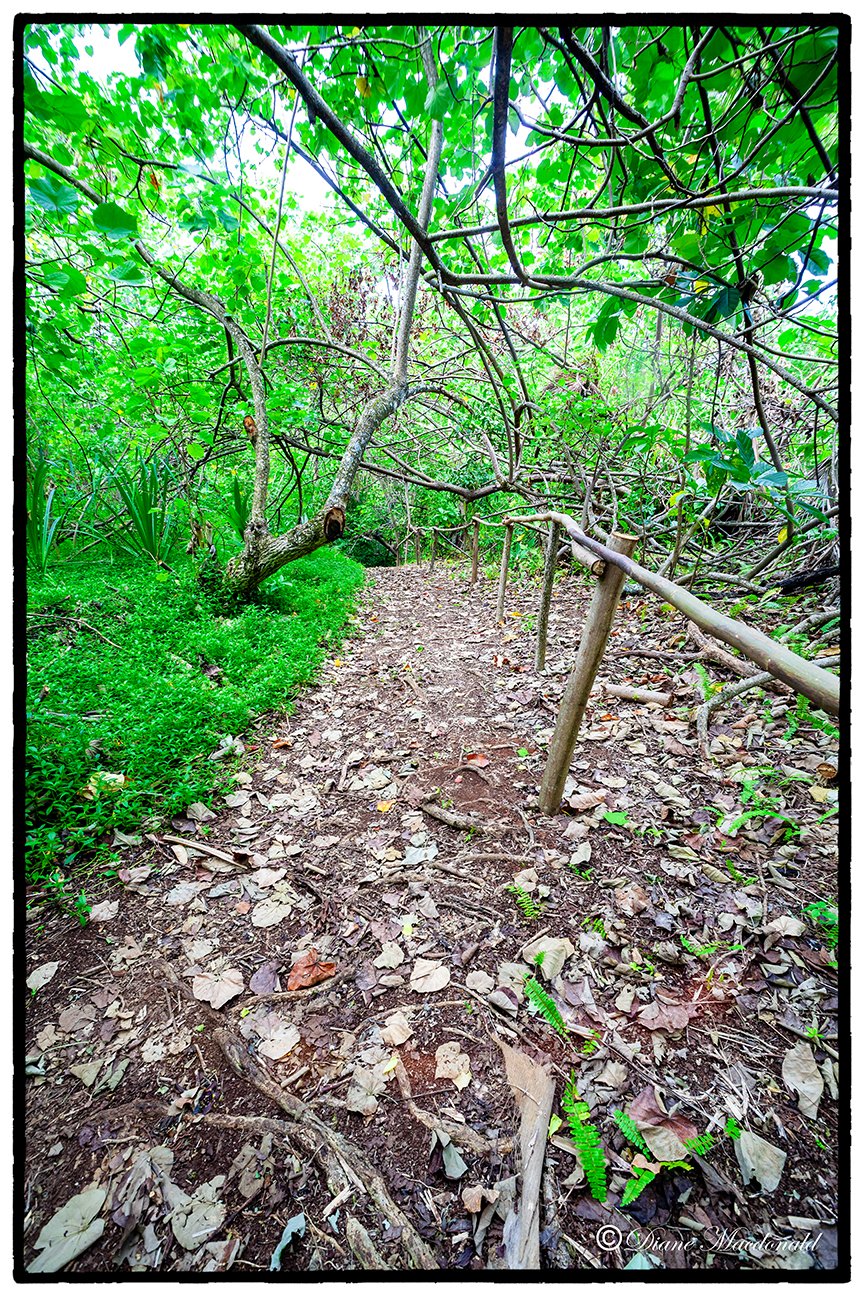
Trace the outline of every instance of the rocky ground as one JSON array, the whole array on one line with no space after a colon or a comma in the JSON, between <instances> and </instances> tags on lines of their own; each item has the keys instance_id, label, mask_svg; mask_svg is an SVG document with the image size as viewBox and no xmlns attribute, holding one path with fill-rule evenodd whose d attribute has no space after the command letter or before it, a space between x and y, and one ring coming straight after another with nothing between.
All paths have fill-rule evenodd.
<instances>
[{"instance_id":1,"label":"rocky ground","mask_svg":"<svg viewBox=\"0 0 864 1296\"><path fill-rule=\"evenodd\" d=\"M684 622L652 599L625 599L602 670L605 682L670 693L668 704L626 701L594 689L560 815L541 817L535 803L545 752L591 590L581 573L561 574L553 603L546 673L533 671L534 583L512 584L503 625L496 624L494 583L467 584L464 566L374 571L349 637L290 715L267 715L246 735L232 793L212 809L196 804L161 832L119 840L119 874L88 894L95 907L83 930L33 896L28 909L27 1143L24 1263L34 1270L80 1274L296 1270L548 1268L831 1269L836 1267L837 996L835 950L813 907L836 899L836 737L798 717L789 691L746 694L711 714L705 754L693 723L704 685ZM583 1171L587 1123L595 1128L606 1161L602 1185ZM707 661L712 682L736 678Z\"/></svg>"}]
</instances>

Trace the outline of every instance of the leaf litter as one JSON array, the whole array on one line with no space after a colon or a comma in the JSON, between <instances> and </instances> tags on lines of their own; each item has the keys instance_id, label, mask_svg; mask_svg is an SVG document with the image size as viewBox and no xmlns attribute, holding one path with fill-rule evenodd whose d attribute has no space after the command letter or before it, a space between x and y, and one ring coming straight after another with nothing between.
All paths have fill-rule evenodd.
<instances>
[{"instance_id":1,"label":"leaf litter","mask_svg":"<svg viewBox=\"0 0 864 1296\"><path fill-rule=\"evenodd\" d=\"M831 892L836 826L799 780L781 788L772 808L801 826L792 841L779 838L770 818L744 820L743 790L766 763L765 744L781 742L791 770L837 769L833 745L818 730L787 738L779 702L768 719L737 702L712 717L710 766L698 754L685 665L670 707L591 701L559 817L542 819L534 801L554 709L564 685L587 589L577 576L562 579L552 606L547 674L533 675L531 635L513 623L503 656L492 588L406 569L376 573L339 668L326 669L289 717L273 715L244 737L243 778L217 809L194 803L166 834L146 830L114 843L123 852L115 885L94 903L95 920L79 934L43 914L44 933L31 937L28 1173L32 1197L25 1224L30 1264L47 1271L200 1272L344 1268L359 1236L393 1266L496 1267L536 1241L514 1235L528 1162L517 1154L521 1123L497 1040L532 1053L554 1081L553 1127L567 1076L574 1075L609 1158L609 1200L593 1202L567 1128L552 1132L539 1163L537 1247L547 1267L624 1266L640 1252L609 1258L595 1243L602 1221L684 1230L697 1240L686 1261L694 1268L753 1268L745 1242L777 1227L795 1236L832 1228L837 1083L835 978L830 948L796 904L795 877ZM623 607L606 667L624 685L659 686L669 675L625 655L631 641L665 651L671 627L638 598ZM679 1159L692 1169L663 1173L626 1209L619 1202L638 1165L612 1114L628 1112L658 1165ZM331 1121L346 1165L327 1174L302 1139L302 1121ZM411 673L422 695L388 669L404 662L421 623L426 651ZM524 989L533 976L567 1028L562 1036ZM531 611L537 588L515 581L507 597ZM543 908L529 919L508 889L516 884ZM710 1131L715 1147L697 1158L686 1144ZM295 1127L270 1094L307 1113ZM378 1172L390 1207L362 1186Z\"/></svg>"}]
</instances>

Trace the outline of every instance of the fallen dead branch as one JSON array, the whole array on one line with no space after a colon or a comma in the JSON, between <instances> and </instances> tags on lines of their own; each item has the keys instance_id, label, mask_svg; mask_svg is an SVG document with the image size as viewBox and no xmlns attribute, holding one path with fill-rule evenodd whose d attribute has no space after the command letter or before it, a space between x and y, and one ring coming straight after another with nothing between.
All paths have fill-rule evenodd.
<instances>
[{"instance_id":1,"label":"fallen dead branch","mask_svg":"<svg viewBox=\"0 0 864 1296\"><path fill-rule=\"evenodd\" d=\"M474 816L462 814L456 811L443 808L431 801L422 803L420 808L426 814L450 827L464 831L473 830L485 834L492 832L492 828L484 821Z\"/></svg>"},{"instance_id":2,"label":"fallen dead branch","mask_svg":"<svg viewBox=\"0 0 864 1296\"><path fill-rule=\"evenodd\" d=\"M554 1081L543 1066L499 1039L498 1044L505 1062L507 1077L520 1112L521 1194L518 1212L511 1212L504 1224L504 1239L508 1268L538 1270L540 1266L539 1227L540 1195L548 1129L555 1089Z\"/></svg>"},{"instance_id":3,"label":"fallen dead branch","mask_svg":"<svg viewBox=\"0 0 864 1296\"><path fill-rule=\"evenodd\" d=\"M651 690L642 689L629 686L611 684L603 682L601 686L603 692L617 698L643 703L656 703L662 705L670 705L672 700L672 694Z\"/></svg>"}]
</instances>

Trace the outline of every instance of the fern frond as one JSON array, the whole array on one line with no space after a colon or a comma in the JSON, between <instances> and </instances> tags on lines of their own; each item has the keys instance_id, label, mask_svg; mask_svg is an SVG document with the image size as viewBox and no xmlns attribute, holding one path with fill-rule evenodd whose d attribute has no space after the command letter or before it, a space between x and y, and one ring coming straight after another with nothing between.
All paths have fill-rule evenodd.
<instances>
[{"instance_id":1,"label":"fern frond","mask_svg":"<svg viewBox=\"0 0 864 1296\"><path fill-rule=\"evenodd\" d=\"M725 1126L724 1131L731 1139L736 1140L741 1137L741 1128L737 1120L733 1116L728 1116Z\"/></svg>"},{"instance_id":2,"label":"fern frond","mask_svg":"<svg viewBox=\"0 0 864 1296\"><path fill-rule=\"evenodd\" d=\"M626 1185L620 1203L622 1207L627 1206L637 1199L645 1188L656 1178L656 1173L647 1169L641 1170L636 1178L630 1180Z\"/></svg>"},{"instance_id":3,"label":"fern frond","mask_svg":"<svg viewBox=\"0 0 864 1296\"><path fill-rule=\"evenodd\" d=\"M627 1139L645 1156L654 1160L652 1153L635 1123L629 1115L619 1109L614 1109L612 1114L616 1124Z\"/></svg>"},{"instance_id":4,"label":"fern frond","mask_svg":"<svg viewBox=\"0 0 864 1296\"><path fill-rule=\"evenodd\" d=\"M684 1145L696 1155L704 1156L708 1154L714 1145L714 1137L709 1133L690 1139L684 1140Z\"/></svg>"},{"instance_id":5,"label":"fern frond","mask_svg":"<svg viewBox=\"0 0 864 1296\"><path fill-rule=\"evenodd\" d=\"M523 985L524 990L529 1000L552 1028L565 1039L569 1038L569 1031L554 1000L538 981L530 975L525 978Z\"/></svg>"},{"instance_id":6,"label":"fern frond","mask_svg":"<svg viewBox=\"0 0 864 1296\"><path fill-rule=\"evenodd\" d=\"M571 1138L576 1147L593 1199L604 1203L607 1196L606 1161L597 1129L590 1121L590 1108L580 1097L572 1075L565 1086L561 1101L561 1105L567 1116Z\"/></svg>"},{"instance_id":7,"label":"fern frond","mask_svg":"<svg viewBox=\"0 0 864 1296\"><path fill-rule=\"evenodd\" d=\"M506 888L510 893L514 895L516 902L527 919L532 920L539 918L543 912L543 905L539 904L522 888L516 884L514 884Z\"/></svg>"}]
</instances>

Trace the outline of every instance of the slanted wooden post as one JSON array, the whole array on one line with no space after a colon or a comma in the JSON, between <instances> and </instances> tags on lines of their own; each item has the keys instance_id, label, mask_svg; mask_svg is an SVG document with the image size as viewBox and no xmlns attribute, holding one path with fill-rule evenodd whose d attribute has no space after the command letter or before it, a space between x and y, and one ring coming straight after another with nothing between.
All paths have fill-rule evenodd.
<instances>
[{"instance_id":1,"label":"slanted wooden post","mask_svg":"<svg viewBox=\"0 0 864 1296\"><path fill-rule=\"evenodd\" d=\"M504 602L508 570L513 530L512 522L506 522L498 591L496 618L498 622L502 622L504 615Z\"/></svg>"},{"instance_id":2,"label":"slanted wooden post","mask_svg":"<svg viewBox=\"0 0 864 1296\"><path fill-rule=\"evenodd\" d=\"M537 620L535 655L535 669L538 673L543 671L545 664L549 613L555 572L557 561L560 527L554 520L550 525L545 555L544 574Z\"/></svg>"},{"instance_id":3,"label":"slanted wooden post","mask_svg":"<svg viewBox=\"0 0 864 1296\"><path fill-rule=\"evenodd\" d=\"M585 621L577 657L563 696L550 746L540 790L539 805L542 813L555 814L559 808L585 708L606 646L626 575L621 569L607 563L605 573L598 581ZM638 537L620 533L614 533L607 548L630 558L638 542Z\"/></svg>"},{"instance_id":4,"label":"slanted wooden post","mask_svg":"<svg viewBox=\"0 0 864 1296\"><path fill-rule=\"evenodd\" d=\"M479 520L475 518L473 522L473 533L471 559L471 583L473 587L477 582L478 576L479 554Z\"/></svg>"},{"instance_id":5,"label":"slanted wooden post","mask_svg":"<svg viewBox=\"0 0 864 1296\"><path fill-rule=\"evenodd\" d=\"M431 554L429 571L430 575L434 573L436 556L437 538L437 529L433 527L432 532Z\"/></svg>"}]
</instances>

